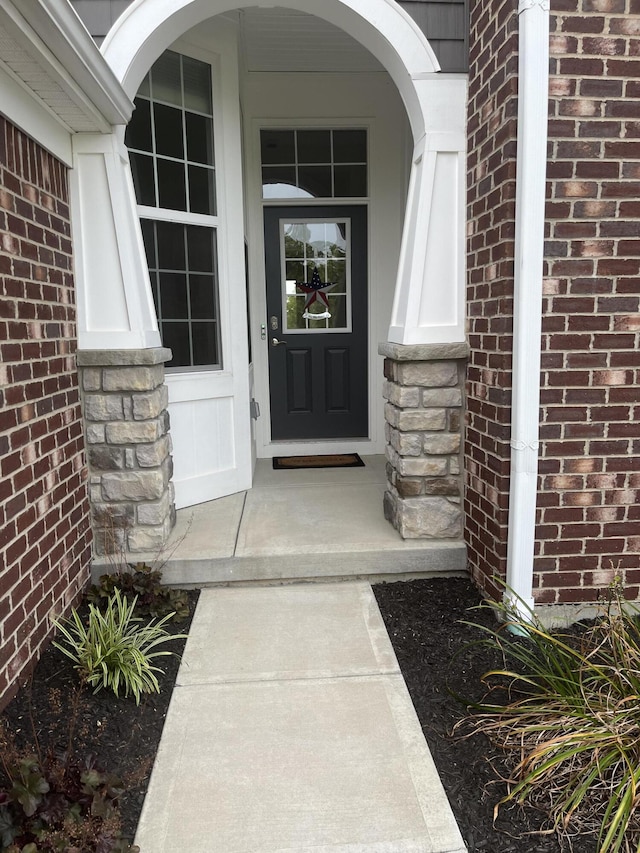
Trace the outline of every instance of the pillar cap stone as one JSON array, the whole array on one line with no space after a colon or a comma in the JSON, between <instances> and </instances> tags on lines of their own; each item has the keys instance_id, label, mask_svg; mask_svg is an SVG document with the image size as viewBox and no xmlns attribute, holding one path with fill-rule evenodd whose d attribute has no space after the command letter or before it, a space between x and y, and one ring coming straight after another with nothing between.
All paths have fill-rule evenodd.
<instances>
[{"instance_id":1,"label":"pillar cap stone","mask_svg":"<svg viewBox=\"0 0 640 853\"><path fill-rule=\"evenodd\" d=\"M389 342L381 342L378 347L378 354L396 361L423 361L465 359L469 357L470 349L467 342L428 344L416 344L406 345Z\"/></svg>"},{"instance_id":2,"label":"pillar cap stone","mask_svg":"<svg viewBox=\"0 0 640 853\"><path fill-rule=\"evenodd\" d=\"M165 347L156 347L152 348L141 349L89 350L77 350L77 365L83 367L139 366L156 365L170 361L172 357L172 351Z\"/></svg>"}]
</instances>

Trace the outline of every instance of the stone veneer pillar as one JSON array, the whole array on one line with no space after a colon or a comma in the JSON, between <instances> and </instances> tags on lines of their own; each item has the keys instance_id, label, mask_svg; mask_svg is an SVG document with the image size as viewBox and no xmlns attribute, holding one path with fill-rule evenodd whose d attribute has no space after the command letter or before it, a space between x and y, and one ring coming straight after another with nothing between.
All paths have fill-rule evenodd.
<instances>
[{"instance_id":1,"label":"stone veneer pillar","mask_svg":"<svg viewBox=\"0 0 640 853\"><path fill-rule=\"evenodd\" d=\"M164 363L171 359L171 351L165 347L137 350L79 351L77 357L81 380L87 451L90 476L90 495L96 556L125 552L140 552L157 550L163 547L175 522L174 490L171 482L172 472L171 443L169 432L168 391L164 381Z\"/></svg>"},{"instance_id":2,"label":"stone veneer pillar","mask_svg":"<svg viewBox=\"0 0 640 853\"><path fill-rule=\"evenodd\" d=\"M463 535L462 491L463 479L461 462L462 442L461 430L465 365L469 352L467 344L443 344L407 345L384 343L379 346L379 353L385 357L384 368L385 382L384 386L386 430L387 488L384 498L385 516L405 539L461 539Z\"/></svg>"}]
</instances>

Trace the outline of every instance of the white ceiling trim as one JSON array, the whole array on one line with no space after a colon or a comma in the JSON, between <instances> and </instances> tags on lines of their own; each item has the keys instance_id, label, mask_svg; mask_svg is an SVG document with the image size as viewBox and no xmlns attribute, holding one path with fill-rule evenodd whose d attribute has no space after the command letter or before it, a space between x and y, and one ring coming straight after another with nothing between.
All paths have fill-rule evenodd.
<instances>
[{"instance_id":1,"label":"white ceiling trim","mask_svg":"<svg viewBox=\"0 0 640 853\"><path fill-rule=\"evenodd\" d=\"M132 104L108 66L88 33L71 7L66 3L50 0L20 0L19 8L14 0L0 0L0 59L6 68L71 132L109 132L113 125L126 123L131 115Z\"/></svg>"}]
</instances>

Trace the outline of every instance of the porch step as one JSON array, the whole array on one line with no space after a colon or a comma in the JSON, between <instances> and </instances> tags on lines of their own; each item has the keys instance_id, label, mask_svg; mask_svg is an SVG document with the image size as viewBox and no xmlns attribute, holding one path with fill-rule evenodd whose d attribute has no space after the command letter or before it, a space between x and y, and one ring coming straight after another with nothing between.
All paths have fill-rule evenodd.
<instances>
[{"instance_id":1,"label":"porch step","mask_svg":"<svg viewBox=\"0 0 640 853\"><path fill-rule=\"evenodd\" d=\"M144 561L162 567L164 582L168 584L201 586L251 582L274 583L306 580L373 579L461 574L466 571L466 549L463 541L439 540L403 540L383 516L383 499L386 483L383 457L367 457L365 468L335 470L275 472L261 459L252 490L179 511L175 528L165 549L160 553L125 555L127 562ZM94 562L94 576L113 569L113 560L107 558Z\"/></svg>"},{"instance_id":2,"label":"porch step","mask_svg":"<svg viewBox=\"0 0 640 853\"><path fill-rule=\"evenodd\" d=\"M210 585L249 582L280 582L361 579L376 580L397 579L401 577L442 576L465 574L466 550L463 544L439 542L420 548L401 551L348 551L319 554L294 553L255 557L199 558L194 559L170 557L162 566L163 582L170 585L206 587ZM136 562L141 558L137 554L131 561ZM98 574L112 569L100 568Z\"/></svg>"}]
</instances>

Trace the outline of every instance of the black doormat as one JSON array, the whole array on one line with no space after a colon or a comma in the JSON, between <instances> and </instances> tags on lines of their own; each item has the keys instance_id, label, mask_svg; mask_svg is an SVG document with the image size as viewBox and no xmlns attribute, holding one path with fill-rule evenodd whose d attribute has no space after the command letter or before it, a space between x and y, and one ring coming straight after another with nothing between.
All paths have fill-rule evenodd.
<instances>
[{"instance_id":1,"label":"black doormat","mask_svg":"<svg viewBox=\"0 0 640 853\"><path fill-rule=\"evenodd\" d=\"M364 467L365 464L357 453L349 453L347 454L319 455L299 456L282 456L273 458L273 468L276 470L289 470L298 469L323 468Z\"/></svg>"}]
</instances>

